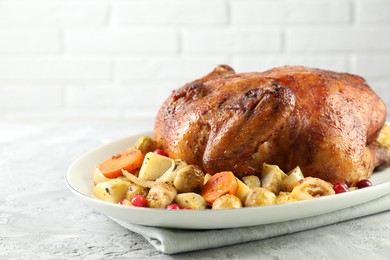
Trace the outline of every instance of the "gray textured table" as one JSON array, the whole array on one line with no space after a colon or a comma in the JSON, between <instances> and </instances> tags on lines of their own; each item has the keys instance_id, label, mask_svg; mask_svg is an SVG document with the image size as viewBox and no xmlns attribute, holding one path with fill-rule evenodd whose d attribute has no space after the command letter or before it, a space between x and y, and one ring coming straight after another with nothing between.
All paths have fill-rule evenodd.
<instances>
[{"instance_id":1,"label":"gray textured table","mask_svg":"<svg viewBox=\"0 0 390 260\"><path fill-rule=\"evenodd\" d=\"M222 259L228 258L241 259L390 259L390 212L383 213L294 234L233 246L169 256L158 252L139 235L125 229L82 203L68 191L64 181L64 175L71 162L87 151L105 142L131 134L152 129L152 122L137 119L134 124L119 122L104 122L100 124L84 122L76 122L65 124L58 122L41 124L19 123L0 123L0 259L91 259L114 258L176 258L185 259L202 258L209 259L213 258Z\"/></svg>"}]
</instances>

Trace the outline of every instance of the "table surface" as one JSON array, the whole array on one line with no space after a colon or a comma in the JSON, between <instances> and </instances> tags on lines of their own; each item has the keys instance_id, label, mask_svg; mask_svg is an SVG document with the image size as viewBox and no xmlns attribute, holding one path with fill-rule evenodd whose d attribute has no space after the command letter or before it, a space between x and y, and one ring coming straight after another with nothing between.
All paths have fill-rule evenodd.
<instances>
[{"instance_id":1,"label":"table surface","mask_svg":"<svg viewBox=\"0 0 390 260\"><path fill-rule=\"evenodd\" d=\"M69 165L82 154L106 142L138 132L151 130L153 125L150 120L139 120L132 123L114 122L88 123L84 122L19 123L0 122L0 259L64 259L141 258L220 259L232 258L239 259L390 259L390 212L383 213L293 234L227 247L173 255L166 255L157 251L141 236L118 225L103 215L97 212L74 197L65 185L64 176Z\"/></svg>"}]
</instances>

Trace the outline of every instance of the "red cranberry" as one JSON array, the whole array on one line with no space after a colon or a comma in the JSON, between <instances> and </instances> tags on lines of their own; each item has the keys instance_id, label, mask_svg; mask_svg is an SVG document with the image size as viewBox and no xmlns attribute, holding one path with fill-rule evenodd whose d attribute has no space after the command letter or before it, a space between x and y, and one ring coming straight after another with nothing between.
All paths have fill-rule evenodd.
<instances>
[{"instance_id":1,"label":"red cranberry","mask_svg":"<svg viewBox=\"0 0 390 260\"><path fill-rule=\"evenodd\" d=\"M349 189L347 185L344 183L338 182L334 184L333 188L336 194L345 192L349 191Z\"/></svg>"},{"instance_id":2,"label":"red cranberry","mask_svg":"<svg viewBox=\"0 0 390 260\"><path fill-rule=\"evenodd\" d=\"M171 204L167 206L167 210L179 210L180 208L178 204Z\"/></svg>"},{"instance_id":3,"label":"red cranberry","mask_svg":"<svg viewBox=\"0 0 390 260\"><path fill-rule=\"evenodd\" d=\"M137 195L135 196L131 199L131 201L132 205L138 207L147 207L147 201L145 197L141 195Z\"/></svg>"},{"instance_id":4,"label":"red cranberry","mask_svg":"<svg viewBox=\"0 0 390 260\"><path fill-rule=\"evenodd\" d=\"M119 201L120 206L121 205L124 205L125 199L123 199Z\"/></svg>"},{"instance_id":5,"label":"red cranberry","mask_svg":"<svg viewBox=\"0 0 390 260\"><path fill-rule=\"evenodd\" d=\"M155 153L166 157L170 157L168 155L164 150L160 149L156 149L154 152Z\"/></svg>"},{"instance_id":6,"label":"red cranberry","mask_svg":"<svg viewBox=\"0 0 390 260\"><path fill-rule=\"evenodd\" d=\"M369 180L365 179L361 180L357 183L358 190L359 189L367 187L372 186L372 184Z\"/></svg>"}]
</instances>

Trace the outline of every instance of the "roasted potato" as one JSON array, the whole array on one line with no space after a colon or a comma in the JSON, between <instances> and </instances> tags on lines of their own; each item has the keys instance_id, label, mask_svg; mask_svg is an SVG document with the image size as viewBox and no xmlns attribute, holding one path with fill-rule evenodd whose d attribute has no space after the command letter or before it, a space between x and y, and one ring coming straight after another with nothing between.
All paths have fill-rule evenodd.
<instances>
[{"instance_id":1,"label":"roasted potato","mask_svg":"<svg viewBox=\"0 0 390 260\"><path fill-rule=\"evenodd\" d=\"M136 142L136 143L135 147L140 150L145 156L148 152L152 152L156 150L157 149L157 145L156 141L151 138L147 136L141 136Z\"/></svg>"},{"instance_id":2,"label":"roasted potato","mask_svg":"<svg viewBox=\"0 0 390 260\"><path fill-rule=\"evenodd\" d=\"M175 166L175 162L173 159L151 152L150 152L146 154L138 176L141 179L149 181L153 181L157 179L162 176L165 172L171 168L173 169Z\"/></svg>"},{"instance_id":3,"label":"roasted potato","mask_svg":"<svg viewBox=\"0 0 390 260\"><path fill-rule=\"evenodd\" d=\"M246 207L261 206L272 205L276 203L276 196L274 193L267 189L261 187L257 187L252 189L250 193L246 196L245 205Z\"/></svg>"},{"instance_id":4,"label":"roasted potato","mask_svg":"<svg viewBox=\"0 0 390 260\"><path fill-rule=\"evenodd\" d=\"M137 195L141 195L145 197L146 197L148 193L148 189L137 184L133 183L132 182L128 189L126 193L126 199L130 201L131 201L132 198Z\"/></svg>"},{"instance_id":5,"label":"roasted potato","mask_svg":"<svg viewBox=\"0 0 390 260\"><path fill-rule=\"evenodd\" d=\"M115 179L111 179L107 181L98 183L94 188L93 191L93 195L98 198L107 201L117 203L121 200L125 198L127 190L131 184L130 182L125 180L122 178L117 178Z\"/></svg>"},{"instance_id":6,"label":"roasted potato","mask_svg":"<svg viewBox=\"0 0 390 260\"><path fill-rule=\"evenodd\" d=\"M276 199L276 204L280 204L285 203L297 201L296 199L292 198L290 192L280 192Z\"/></svg>"},{"instance_id":7,"label":"roasted potato","mask_svg":"<svg viewBox=\"0 0 390 260\"><path fill-rule=\"evenodd\" d=\"M173 184L169 183L155 182L154 184L149 191L149 192L146 198L148 203L148 207L153 208L165 208L173 202L177 194L177 191L173 185Z\"/></svg>"},{"instance_id":8,"label":"roasted potato","mask_svg":"<svg viewBox=\"0 0 390 260\"><path fill-rule=\"evenodd\" d=\"M261 177L262 175L261 183L261 187L265 188L277 195L280 192L283 179L288 176L276 165L271 165L264 163L262 169Z\"/></svg>"},{"instance_id":9,"label":"roasted potato","mask_svg":"<svg viewBox=\"0 0 390 260\"><path fill-rule=\"evenodd\" d=\"M177 194L175 200L178 205L182 208L201 209L205 209L207 205L207 203L203 197L196 193L191 192L187 193L183 193Z\"/></svg>"},{"instance_id":10,"label":"roasted potato","mask_svg":"<svg viewBox=\"0 0 390 260\"><path fill-rule=\"evenodd\" d=\"M249 194L251 190L251 188L249 187L243 182L237 178L236 177L237 181L238 187L236 195L241 201L243 203L245 203L245 201L247 194Z\"/></svg>"},{"instance_id":11,"label":"roasted potato","mask_svg":"<svg viewBox=\"0 0 390 260\"><path fill-rule=\"evenodd\" d=\"M242 178L242 179L245 184L250 188L260 187L261 185L261 183L259 177L254 175L249 175Z\"/></svg>"},{"instance_id":12,"label":"roasted potato","mask_svg":"<svg viewBox=\"0 0 390 260\"><path fill-rule=\"evenodd\" d=\"M188 165L177 171L176 176L174 180L174 185L178 192L182 193L199 191L202 188L204 180L204 174L202 170L197 166L193 165Z\"/></svg>"},{"instance_id":13,"label":"roasted potato","mask_svg":"<svg viewBox=\"0 0 390 260\"><path fill-rule=\"evenodd\" d=\"M236 196L234 195L227 194L218 198L214 201L212 205L212 209L216 210L219 209L238 208L242 208L242 203L240 199Z\"/></svg>"},{"instance_id":14,"label":"roasted potato","mask_svg":"<svg viewBox=\"0 0 390 260\"><path fill-rule=\"evenodd\" d=\"M300 183L298 182L303 179L304 179L303 173L299 167L296 167L288 173L288 176L284 178L281 184L281 190L287 192L291 192L296 185Z\"/></svg>"}]
</instances>

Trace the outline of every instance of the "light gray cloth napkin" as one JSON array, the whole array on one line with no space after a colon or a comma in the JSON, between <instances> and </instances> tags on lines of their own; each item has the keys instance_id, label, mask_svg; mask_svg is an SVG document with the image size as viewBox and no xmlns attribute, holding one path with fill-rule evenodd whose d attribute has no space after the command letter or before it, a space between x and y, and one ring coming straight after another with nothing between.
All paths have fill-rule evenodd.
<instances>
[{"instance_id":1,"label":"light gray cloth napkin","mask_svg":"<svg viewBox=\"0 0 390 260\"><path fill-rule=\"evenodd\" d=\"M150 227L131 224L115 219L116 222L132 231L141 235L151 243L158 251L169 254L213 248L264 239L319 227L328 225L352 219L390 210L390 194L378 198L365 203L322 215L272 224L261 225L248 227L216 230L186 230L162 228Z\"/></svg>"}]
</instances>

